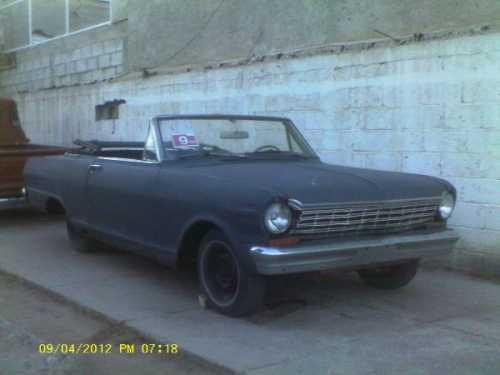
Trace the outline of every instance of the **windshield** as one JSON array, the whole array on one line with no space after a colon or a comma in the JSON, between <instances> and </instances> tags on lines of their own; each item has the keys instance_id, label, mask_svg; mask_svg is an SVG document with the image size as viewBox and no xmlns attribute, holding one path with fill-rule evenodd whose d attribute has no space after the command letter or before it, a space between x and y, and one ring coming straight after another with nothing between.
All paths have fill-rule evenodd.
<instances>
[{"instance_id":1,"label":"windshield","mask_svg":"<svg viewBox=\"0 0 500 375\"><path fill-rule=\"evenodd\" d=\"M262 158L293 157L310 158L315 156L310 148L302 137L293 126L284 121L274 120L248 119L220 118L184 118L180 119L159 119L159 125L163 147L167 153L175 153L177 157L208 157L212 156L225 157L257 157Z\"/></svg>"}]
</instances>

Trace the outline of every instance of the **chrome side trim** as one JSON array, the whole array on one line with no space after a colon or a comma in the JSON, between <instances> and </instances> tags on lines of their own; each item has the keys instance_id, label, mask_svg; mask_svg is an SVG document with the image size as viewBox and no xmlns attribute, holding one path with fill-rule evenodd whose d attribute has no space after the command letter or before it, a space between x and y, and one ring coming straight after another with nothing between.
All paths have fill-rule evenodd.
<instances>
[{"instance_id":1,"label":"chrome side trim","mask_svg":"<svg viewBox=\"0 0 500 375\"><path fill-rule=\"evenodd\" d=\"M161 162L157 161L142 160L126 158L108 157L102 157L98 156L96 159L104 160L115 161L129 162L145 164L158 164Z\"/></svg>"}]
</instances>

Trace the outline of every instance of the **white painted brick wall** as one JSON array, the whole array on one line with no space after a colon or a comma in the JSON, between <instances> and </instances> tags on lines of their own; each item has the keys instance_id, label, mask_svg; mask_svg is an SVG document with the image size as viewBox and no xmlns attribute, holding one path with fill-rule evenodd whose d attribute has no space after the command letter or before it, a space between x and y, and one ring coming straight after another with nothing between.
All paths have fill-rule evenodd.
<instances>
[{"instance_id":1,"label":"white painted brick wall","mask_svg":"<svg viewBox=\"0 0 500 375\"><path fill-rule=\"evenodd\" d=\"M35 91L43 89L96 82L111 79L122 73L124 57L123 40L119 39L111 39L94 43L71 51L65 51L59 50L40 57L20 54L16 69L0 72L0 92L10 93L15 92ZM34 48L43 49L43 45Z\"/></svg>"},{"instance_id":2,"label":"white painted brick wall","mask_svg":"<svg viewBox=\"0 0 500 375\"><path fill-rule=\"evenodd\" d=\"M161 113L235 113L285 115L293 119L325 161L363 167L413 172L443 177L455 184L459 197L456 213L450 223L464 236L459 247L465 251L500 256L500 35L495 34L421 43L411 45L264 63L234 68L160 76L144 80L134 80L36 92L19 95L22 119L29 135L36 142L68 144L75 138L93 138L131 140L144 138L148 118ZM124 44L108 42L70 56L54 56L53 60L66 67L53 69L64 81L71 63L86 54L98 60L98 75L103 79L113 74L114 64L120 62L117 52ZM94 106L112 99L125 99L128 103L121 107L121 119L94 123ZM18 75L2 76L2 82L17 81Z\"/></svg>"}]
</instances>

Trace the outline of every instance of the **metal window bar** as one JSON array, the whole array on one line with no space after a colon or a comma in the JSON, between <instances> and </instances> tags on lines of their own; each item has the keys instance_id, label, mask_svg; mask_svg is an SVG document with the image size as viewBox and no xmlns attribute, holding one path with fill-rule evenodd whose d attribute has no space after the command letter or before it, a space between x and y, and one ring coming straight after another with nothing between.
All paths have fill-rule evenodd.
<instances>
[{"instance_id":1,"label":"metal window bar","mask_svg":"<svg viewBox=\"0 0 500 375\"><path fill-rule=\"evenodd\" d=\"M34 43L32 37L32 0L13 0L12 2L0 7L0 11L8 8L20 3L27 1L28 7L28 36L29 44L24 46L17 47L7 50L3 51L3 53L9 53L19 51L51 41L59 39L77 34L97 28L110 25L112 22L112 1L103 1L109 4L109 17L108 21L86 27L76 31L70 32L70 11L69 0L65 0L65 33L41 42Z\"/></svg>"}]
</instances>

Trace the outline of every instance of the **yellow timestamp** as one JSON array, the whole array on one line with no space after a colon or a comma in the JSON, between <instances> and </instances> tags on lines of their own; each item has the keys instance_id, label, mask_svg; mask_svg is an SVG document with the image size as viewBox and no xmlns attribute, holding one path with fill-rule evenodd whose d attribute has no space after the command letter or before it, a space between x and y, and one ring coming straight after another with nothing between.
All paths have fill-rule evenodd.
<instances>
[{"instance_id":1,"label":"yellow timestamp","mask_svg":"<svg viewBox=\"0 0 500 375\"><path fill-rule=\"evenodd\" d=\"M41 343L37 345L39 354L72 354L93 355L122 354L126 355L141 354L146 354L150 355L154 354L163 355L175 355L180 353L180 348L178 344L172 343L165 344L153 343L144 343L140 344L132 343L121 343L117 344L105 343L97 344L99 343Z\"/></svg>"}]
</instances>

